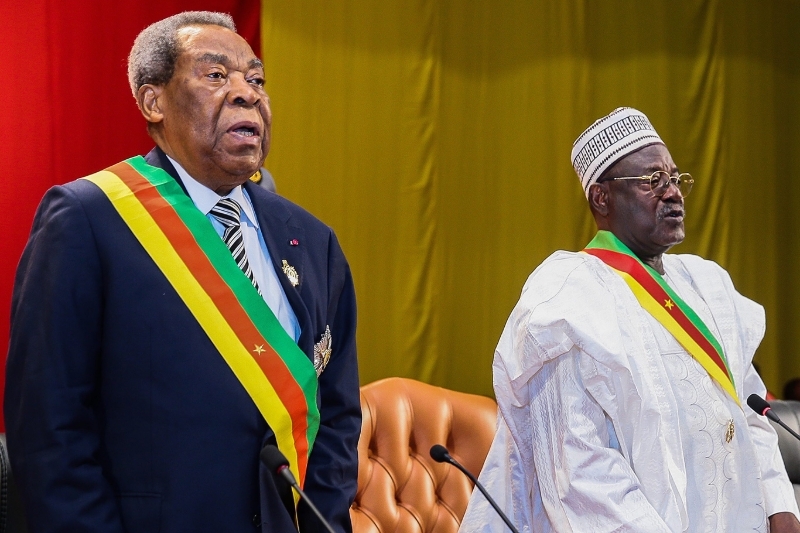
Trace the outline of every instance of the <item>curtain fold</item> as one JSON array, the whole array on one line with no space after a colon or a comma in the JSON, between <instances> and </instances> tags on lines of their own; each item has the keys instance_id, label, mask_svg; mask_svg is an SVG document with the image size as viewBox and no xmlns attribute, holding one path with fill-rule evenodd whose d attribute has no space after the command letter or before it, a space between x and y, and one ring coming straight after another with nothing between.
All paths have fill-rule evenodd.
<instances>
[{"instance_id":1,"label":"curtain fold","mask_svg":"<svg viewBox=\"0 0 800 533\"><path fill-rule=\"evenodd\" d=\"M594 225L569 160L572 140L592 121L619 106L634 106L649 115L681 169L695 175L696 186L687 202L687 240L673 251L700 254L727 267L740 291L766 306L769 330L756 359L771 390L779 391L785 378L800 374L800 361L792 355L799 284L784 273L795 258L797 198L795 152L797 146L798 84L797 3L788 0L756 5L738 0L607 2L547 0L537 2L428 0L414 2L335 0L322 6L284 0L262 1L262 46L275 119L273 151L267 161L281 192L318 215L336 230L353 267L359 306L359 343L362 383L397 374L464 391L491 394L491 364L495 343L529 273L555 249L581 249L594 234Z\"/></svg>"}]
</instances>

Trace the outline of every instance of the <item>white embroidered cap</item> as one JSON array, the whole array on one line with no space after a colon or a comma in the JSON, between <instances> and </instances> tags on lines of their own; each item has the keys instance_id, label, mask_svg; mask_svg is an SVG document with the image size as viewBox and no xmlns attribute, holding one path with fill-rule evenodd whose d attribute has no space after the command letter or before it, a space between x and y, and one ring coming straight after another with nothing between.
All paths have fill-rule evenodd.
<instances>
[{"instance_id":1,"label":"white embroidered cap","mask_svg":"<svg viewBox=\"0 0 800 533\"><path fill-rule=\"evenodd\" d=\"M605 171L622 158L646 146L657 143L664 144L646 116L638 110L628 107L619 107L608 115L596 121L579 136L574 143L571 155L572 164L580 180L587 198L589 188Z\"/></svg>"}]
</instances>

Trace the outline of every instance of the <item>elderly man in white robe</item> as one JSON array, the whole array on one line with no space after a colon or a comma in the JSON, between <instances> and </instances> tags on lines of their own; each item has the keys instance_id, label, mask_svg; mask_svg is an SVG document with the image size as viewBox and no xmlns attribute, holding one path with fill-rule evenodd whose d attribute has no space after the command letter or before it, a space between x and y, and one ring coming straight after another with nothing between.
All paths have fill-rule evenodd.
<instances>
[{"instance_id":1,"label":"elderly man in white robe","mask_svg":"<svg viewBox=\"0 0 800 533\"><path fill-rule=\"evenodd\" d=\"M582 252L557 251L531 274L500 338L493 365L495 390L500 412L497 433L480 478L522 532L799 532L798 509L777 445L777 436L769 423L744 404L750 393L765 394L764 384L752 366L752 357L765 332L764 308L735 291L729 275L717 264L692 255L665 254L684 239L684 201L694 182L690 175L680 173L665 145L645 115L631 108L620 108L592 124L574 143L572 159L599 231ZM507 531L481 494L474 492L460 531L470 533Z\"/></svg>"}]
</instances>

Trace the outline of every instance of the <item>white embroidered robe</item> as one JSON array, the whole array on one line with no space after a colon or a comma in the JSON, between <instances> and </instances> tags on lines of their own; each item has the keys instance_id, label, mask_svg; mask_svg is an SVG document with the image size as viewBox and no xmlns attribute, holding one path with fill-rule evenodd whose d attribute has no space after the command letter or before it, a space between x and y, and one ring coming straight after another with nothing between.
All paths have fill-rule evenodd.
<instances>
[{"instance_id":1,"label":"white embroidered robe","mask_svg":"<svg viewBox=\"0 0 800 533\"><path fill-rule=\"evenodd\" d=\"M664 255L665 280L706 323L724 348L743 409L723 391L660 324L642 308L624 281L594 256L557 251L530 276L498 344L493 365L495 390L499 406L498 432L479 478L522 532L667 532L768 531L766 516L782 511L799 512L777 446L777 436L768 422L744 405L749 393L765 394L765 386L750 364L766 329L763 308L736 292L727 273L715 263L690 255ZM508 531L484 498L475 490L460 530L465 533ZM731 419L736 430L732 442L725 442L725 431Z\"/></svg>"}]
</instances>

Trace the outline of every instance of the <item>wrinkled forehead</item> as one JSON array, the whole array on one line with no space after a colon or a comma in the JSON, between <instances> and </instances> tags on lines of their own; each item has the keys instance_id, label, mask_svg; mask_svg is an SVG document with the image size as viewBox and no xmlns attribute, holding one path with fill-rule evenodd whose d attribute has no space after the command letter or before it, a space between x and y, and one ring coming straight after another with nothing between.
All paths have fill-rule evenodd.
<instances>
[{"instance_id":1,"label":"wrinkled forehead","mask_svg":"<svg viewBox=\"0 0 800 533\"><path fill-rule=\"evenodd\" d=\"M218 64L223 65L229 68L236 68L237 65L233 58L225 54L219 53L207 52L203 53L201 52L192 59L197 63ZM248 69L254 69L258 68L263 69L263 64L260 59L254 57L245 63Z\"/></svg>"},{"instance_id":2,"label":"wrinkled forehead","mask_svg":"<svg viewBox=\"0 0 800 533\"><path fill-rule=\"evenodd\" d=\"M194 62L222 64L231 68L263 68L262 62L256 57L247 41L242 37L229 29L218 26L206 25L193 25L184 27L178 30L178 38L181 45L181 59L187 59Z\"/></svg>"}]
</instances>

